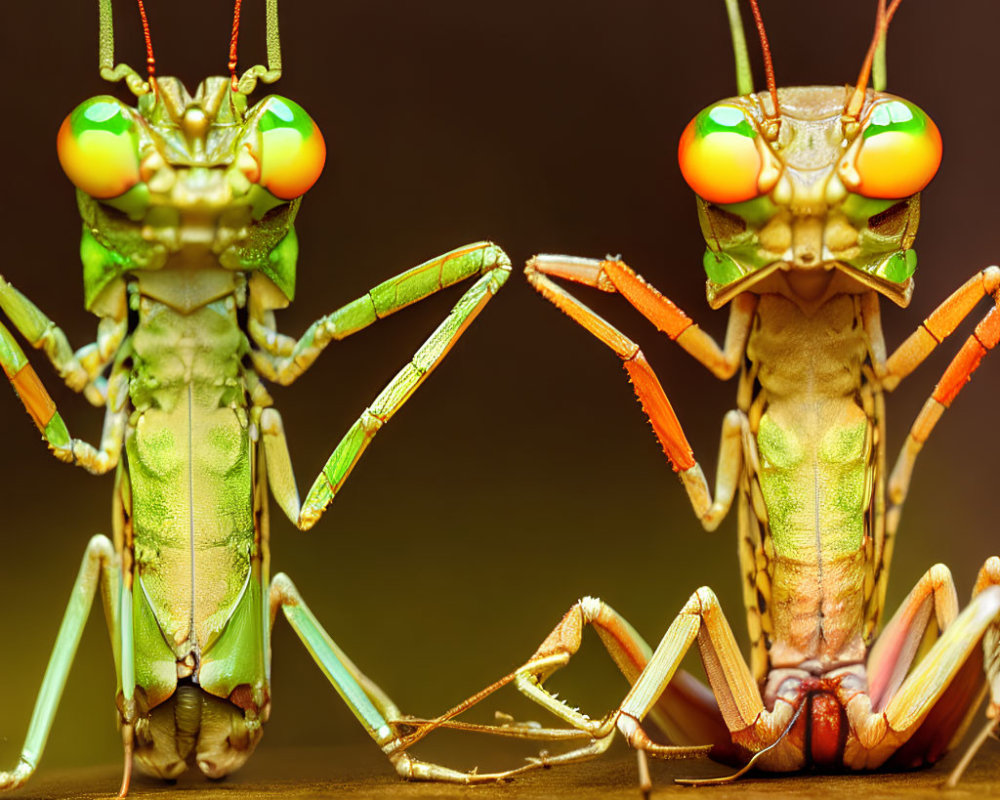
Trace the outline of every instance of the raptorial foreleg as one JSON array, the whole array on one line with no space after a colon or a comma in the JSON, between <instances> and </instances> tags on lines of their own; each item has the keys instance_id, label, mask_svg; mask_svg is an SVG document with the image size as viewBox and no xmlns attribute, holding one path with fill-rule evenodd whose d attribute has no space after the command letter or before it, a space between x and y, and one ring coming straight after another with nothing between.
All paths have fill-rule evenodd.
<instances>
[{"instance_id":1,"label":"raptorial foreleg","mask_svg":"<svg viewBox=\"0 0 1000 800\"><path fill-rule=\"evenodd\" d=\"M675 412L656 374L635 342L548 278L549 274L610 290L621 283L623 294L662 330L681 343L683 334L698 331L698 337L683 340L698 343L689 350L705 364L729 364L744 347L753 308L753 302L742 301L733 307L724 352L668 300L645 283L620 262L601 262L557 256L537 256L526 265L527 278L539 293L607 346L621 359L642 407L666 456L683 483L695 512L707 530L715 530L727 513L733 500L742 462L741 432L746 420L739 411L731 411L724 417L714 497Z\"/></svg>"}]
</instances>

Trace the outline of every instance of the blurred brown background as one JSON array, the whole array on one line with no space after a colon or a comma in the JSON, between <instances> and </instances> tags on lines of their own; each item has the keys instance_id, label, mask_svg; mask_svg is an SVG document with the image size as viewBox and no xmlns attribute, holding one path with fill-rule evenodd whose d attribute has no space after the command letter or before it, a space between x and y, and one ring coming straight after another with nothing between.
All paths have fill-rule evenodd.
<instances>
[{"instance_id":1,"label":"blurred brown background","mask_svg":"<svg viewBox=\"0 0 1000 800\"><path fill-rule=\"evenodd\" d=\"M726 315L707 310L694 202L674 160L679 132L696 111L736 88L723 2L512 0L502 2L351 0L284 2L280 12L285 76L274 90L299 101L316 119L329 144L327 169L300 212L299 298L278 320L290 334L396 272L466 242L490 237L508 250L518 271L436 373L379 437L323 520L310 534L298 533L272 505L272 570L288 572L337 642L410 713L435 714L527 657L573 600L584 594L602 595L655 643L691 591L705 583L717 590L739 635L744 635L734 541L735 515L714 536L703 533L657 445L615 357L530 291L518 267L535 251L622 256L712 332L723 333ZM888 343L896 344L946 295L982 266L1000 260L997 189L1000 178L997 32L1000 6L990 0L908 0L897 15L889 40L889 88L919 103L941 127L946 149L941 172L924 196L916 294L910 310L885 312ZM4 69L4 274L64 327L76 347L92 340L95 322L83 310L74 193L55 160L54 135L65 114L96 93L129 94L98 78L96 2L7 3L0 33ZM108 529L111 477L97 479L52 460L12 392L0 389L2 544L0 563L0 759L13 765L66 599L88 536ZM1000 376L1000 358L991 358L939 427L920 462L895 553L891 608L936 560L951 564L964 602L980 563L999 548L995 457L1000 436L992 417ZM332 347L297 385L273 392L286 424L303 493L341 434L460 296L456 289ZM763 2L780 84L853 83L872 30L875 2ZM102 615L94 610L42 766L71 766L118 759L113 670ZM359 742L365 736L283 623L274 638L274 712L263 746ZM735 382L722 386L621 302L586 296L639 341L660 375L707 473L714 473L720 418L734 404ZM148 11L160 71L189 81L225 70L231 9L229 1L149 0ZM892 455L961 337L957 337L888 400ZM567 693L599 715L623 694L594 637ZM34 360L74 434L97 440L103 414L66 390L36 353ZM134 5L116 3L118 56L141 65L141 35ZM244 5L243 66L263 58L262 2ZM755 37L750 37L760 89L764 87ZM507 697L490 707L520 708Z\"/></svg>"}]
</instances>

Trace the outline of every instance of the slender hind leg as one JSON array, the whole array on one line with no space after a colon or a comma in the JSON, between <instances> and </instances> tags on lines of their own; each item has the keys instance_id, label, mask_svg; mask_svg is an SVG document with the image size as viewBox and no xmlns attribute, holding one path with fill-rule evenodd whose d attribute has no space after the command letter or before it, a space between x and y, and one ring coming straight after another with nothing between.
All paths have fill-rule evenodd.
<instances>
[{"instance_id":1,"label":"slender hind leg","mask_svg":"<svg viewBox=\"0 0 1000 800\"><path fill-rule=\"evenodd\" d=\"M307 607L293 583L285 574L278 574L273 579L270 598L272 617L280 609L316 663L373 740L381 747L401 776L413 780L432 780L466 784L492 782L506 778L525 769L524 767L506 772L487 774L464 772L413 758L404 751L412 742L406 741L397 731L398 724L409 725L409 721L393 718L398 712L394 703L372 681L362 674L330 637Z\"/></svg>"},{"instance_id":2,"label":"slender hind leg","mask_svg":"<svg viewBox=\"0 0 1000 800\"><path fill-rule=\"evenodd\" d=\"M612 659L629 682L633 683L647 665L652 649L623 617L598 598L587 597L575 603L526 663L450 711L433 720L410 720L419 727L417 733L407 738L413 741L440 727L525 739L556 741L589 740L582 747L553 756L547 754L528 760L534 767L566 764L590 759L605 751L613 739L617 714L616 710L599 719L593 719L562 701L548 691L543 683L551 674L567 664L580 647L584 627L590 625L595 629ZM678 671L650 715L673 742L697 746L672 746L669 753L676 758L705 754L713 744L729 743L728 731L709 690L687 673ZM567 728L542 728L527 724L480 725L455 721L455 717L511 681L525 695L571 726Z\"/></svg>"},{"instance_id":3,"label":"slender hind leg","mask_svg":"<svg viewBox=\"0 0 1000 800\"><path fill-rule=\"evenodd\" d=\"M12 789L23 785L32 775L42 755L71 666L96 592L100 583L113 639L117 637L116 610L115 603L119 582L113 546L105 536L97 535L90 540L74 585L38 695L17 766L12 771L0 772L0 789ZM120 655L120 647L116 641L116 656ZM127 781L121 789L127 792Z\"/></svg>"},{"instance_id":4,"label":"slender hind leg","mask_svg":"<svg viewBox=\"0 0 1000 800\"><path fill-rule=\"evenodd\" d=\"M758 739L740 743L753 751L764 749L783 733L794 712L789 704L781 704L777 713L765 712L761 696L711 590L703 587L690 598L654 652L624 619L602 601L587 597L575 604L524 666L494 684L499 687L513 678L521 692L567 723L592 741L578 749L536 762L548 765L570 763L591 758L608 747L617 726L632 744L664 759L706 754L713 744L730 743L730 731L754 730ZM620 708L599 720L592 719L548 692L543 683L553 672L566 665L579 648L584 625L593 625L614 661L633 686ZM703 686L678 669L678 664L697 638L718 705ZM638 723L648 715L677 740L699 742L696 746L661 745L649 739Z\"/></svg>"},{"instance_id":5,"label":"slender hind leg","mask_svg":"<svg viewBox=\"0 0 1000 800\"><path fill-rule=\"evenodd\" d=\"M598 738L614 733L614 714L609 714L602 720L593 720L560 701L545 689L542 682L559 668L566 665L579 648L584 624L593 626L616 665L630 683L634 683L646 667L653 650L623 617L600 599L587 597L575 604L524 666L517 671L515 681L520 691L566 722ZM675 742L683 744L695 743L701 745L728 740L727 730L710 692L687 673L679 672L667 688L660 702L651 712L655 722Z\"/></svg>"},{"instance_id":6,"label":"slender hind leg","mask_svg":"<svg viewBox=\"0 0 1000 800\"><path fill-rule=\"evenodd\" d=\"M1000 621L994 619L983 638L984 662L990 697L987 713L988 721L964 754L950 775L945 785L949 788L954 788L978 750L990 735L996 735L998 724L1000 724ZM980 571L974 591L974 597L992 586L1000 585L1000 558L992 557L984 565ZM964 728L955 735L954 742L958 740L964 732Z\"/></svg>"},{"instance_id":7,"label":"slender hind leg","mask_svg":"<svg viewBox=\"0 0 1000 800\"><path fill-rule=\"evenodd\" d=\"M620 707L617 725L632 746L641 748L658 757L672 757L671 747L652 742L640 725L670 684L682 659L696 640L719 711L733 741L751 753L757 753L770 747L787 731L795 713L795 707L779 697L772 711L765 710L760 691L738 647L729 624L713 591L705 586L693 594L671 625ZM772 769L795 769L799 755L787 750L770 757L768 766ZM774 759L785 759L788 763L779 763Z\"/></svg>"},{"instance_id":8,"label":"slender hind leg","mask_svg":"<svg viewBox=\"0 0 1000 800\"><path fill-rule=\"evenodd\" d=\"M983 569L974 599L944 630L925 656L917 661L895 692L884 694L876 706L866 692L858 692L841 698L846 710L851 733L844 755L845 764L852 768L875 768L887 762L896 767L919 765L933 761L951 746L963 730L981 695L982 642L987 631L996 629L1000 606L1000 586L992 584L991 574L1000 576L1000 562L991 559ZM904 674L906 670L893 664L925 637L926 630L917 626L910 632L896 630L907 616L917 616L915 611L929 598L926 588L921 598L919 584L883 635L904 643L872 654L888 660L875 665L876 676ZM889 686L889 681L879 677L882 686ZM898 656L887 657L892 649Z\"/></svg>"}]
</instances>

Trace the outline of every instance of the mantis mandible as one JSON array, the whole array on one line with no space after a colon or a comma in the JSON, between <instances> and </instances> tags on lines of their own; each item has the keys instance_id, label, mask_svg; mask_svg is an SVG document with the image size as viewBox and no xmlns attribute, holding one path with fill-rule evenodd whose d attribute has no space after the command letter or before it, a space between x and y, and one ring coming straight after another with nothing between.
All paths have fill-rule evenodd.
<instances>
[{"instance_id":1,"label":"mantis mandible","mask_svg":"<svg viewBox=\"0 0 1000 800\"><path fill-rule=\"evenodd\" d=\"M272 94L249 107L248 98L259 80L270 84L282 75L276 0L266 0L267 61L236 75L240 0L235 1L228 76L209 77L192 94L175 78L158 76L143 3L138 1L146 42L147 76L115 61L111 0L99 0L101 77L124 81L138 99L137 109L107 95L85 101L67 117L57 137L60 162L76 188L81 217L85 307L99 318L96 341L74 351L60 328L6 280L0 279L0 306L13 328L32 346L43 351L65 384L105 410L104 430L97 446L73 437L12 333L0 324L0 364L54 456L96 474L115 473L113 537L94 536L86 548L16 767L0 774L0 789L22 786L39 763L94 595L101 592L117 670L117 705L125 754L121 796L128 792L133 759L150 773L170 780L194 764L209 777L223 777L243 764L257 745L270 710L270 633L279 609L348 707L405 778L469 782L492 779L413 759L401 744L396 723L402 716L392 700L351 662L313 616L287 575L269 576L267 491L300 530L314 526L373 438L427 377L509 276L510 262L501 249L487 242L459 248L380 283L369 292L316 321L297 339L278 332L274 315L294 298L298 246L293 225L302 198L322 171L326 147L316 124L297 103ZM290 384L309 368L328 345L454 283L475 280L423 345L346 432L303 499L298 494L282 423L264 383Z\"/></svg>"},{"instance_id":2,"label":"mantis mandible","mask_svg":"<svg viewBox=\"0 0 1000 800\"><path fill-rule=\"evenodd\" d=\"M983 694L984 668L991 692L988 723L967 755L995 728L1000 704L1000 558L990 557L980 570L970 604L961 612L953 580L943 564L929 569L879 634L895 534L916 458L933 428L1000 337L1000 269L990 266L969 279L890 354L881 331L879 295L905 308L912 292L920 193L938 170L942 144L935 124L917 105L885 92L884 36L900 2L879 2L875 35L854 86L777 88L757 3L751 0L765 55L769 91L755 94L736 0L727 0L737 65L738 96L715 103L696 116L681 136L679 155L683 176L697 194L710 306L731 306L725 342L718 345L689 316L622 262L540 254L528 263L525 274L538 292L612 350L622 361L652 427L705 529L713 530L736 503L739 519L739 553L751 646L749 664L743 657L714 592L705 586L692 595L655 649L648 646L628 622L603 601L587 597L573 606L527 663L497 683L513 681L522 692L571 726L564 737L589 740L575 751L543 758L546 764L567 763L597 755L620 730L633 747L657 757L684 757L706 751L743 767L727 781L753 768L766 770L907 768L936 761L962 737ZM559 286L554 277L619 295L721 380L739 374L736 408L725 415L714 491L709 485L659 380L636 343ZM585 626L592 626L632 687L619 707L602 719L591 719L549 693L543 682L577 653ZM887 474L884 398L986 299L991 303L944 373L912 426L892 472ZM697 641L711 691L679 669L681 659ZM672 744L656 743L642 726L650 715ZM509 724L501 734L534 736L528 728ZM427 724L481 729L445 718ZM957 782L967 757L949 778Z\"/></svg>"}]
</instances>

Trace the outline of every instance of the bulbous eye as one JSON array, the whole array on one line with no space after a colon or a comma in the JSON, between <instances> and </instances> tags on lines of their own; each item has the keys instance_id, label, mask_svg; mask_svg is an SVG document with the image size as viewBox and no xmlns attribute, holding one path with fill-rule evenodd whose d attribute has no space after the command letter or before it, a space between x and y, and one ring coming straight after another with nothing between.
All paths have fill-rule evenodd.
<instances>
[{"instance_id":1,"label":"bulbous eye","mask_svg":"<svg viewBox=\"0 0 1000 800\"><path fill-rule=\"evenodd\" d=\"M137 132L135 120L130 109L113 96L99 96L86 101L80 105L64 120L57 137L58 157L65 172L74 185L95 199L116 198L140 182Z\"/></svg>"},{"instance_id":2,"label":"bulbous eye","mask_svg":"<svg viewBox=\"0 0 1000 800\"><path fill-rule=\"evenodd\" d=\"M678 153L679 162L684 179L697 194L708 202L723 204L743 202L761 195L758 180L763 165L761 156L754 141L758 134L744 110L734 105L718 104L703 110L688 124L681 137Z\"/></svg>"},{"instance_id":3,"label":"bulbous eye","mask_svg":"<svg viewBox=\"0 0 1000 800\"><path fill-rule=\"evenodd\" d=\"M282 199L291 200L304 194L317 180L324 166L326 150L323 138L316 124L296 102L277 96L271 96L263 100L257 124L261 137L260 152L260 184L274 195Z\"/></svg>"},{"instance_id":4,"label":"bulbous eye","mask_svg":"<svg viewBox=\"0 0 1000 800\"><path fill-rule=\"evenodd\" d=\"M891 100L877 104L870 113L862 132L862 140L855 161L855 169L860 181L855 191L866 197L892 199L905 198L922 190L934 176L940 164L942 153L942 141L937 127L925 113L913 104L900 100Z\"/></svg>"}]
</instances>

